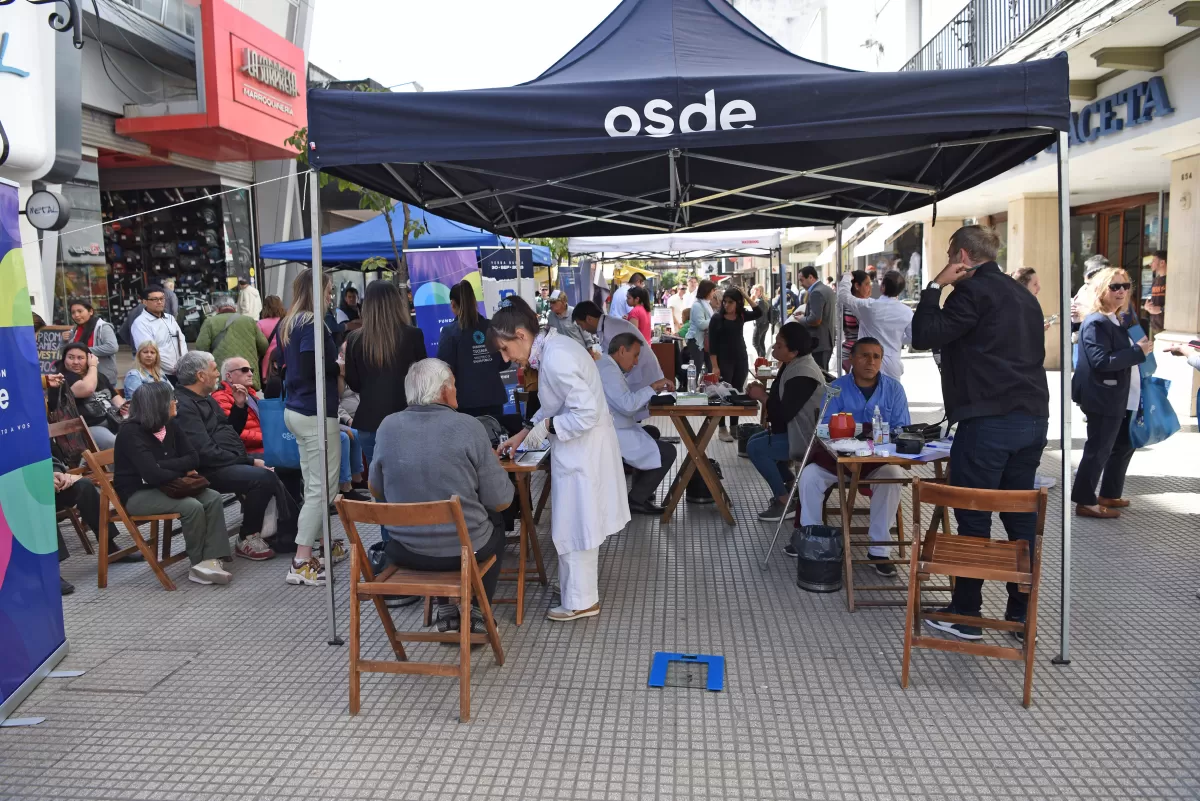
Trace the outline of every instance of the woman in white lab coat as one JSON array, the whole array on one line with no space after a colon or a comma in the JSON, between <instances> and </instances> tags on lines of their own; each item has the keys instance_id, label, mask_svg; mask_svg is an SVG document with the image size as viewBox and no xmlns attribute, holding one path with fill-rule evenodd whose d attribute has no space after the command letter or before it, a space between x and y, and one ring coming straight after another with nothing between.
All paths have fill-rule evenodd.
<instances>
[{"instance_id":1,"label":"woman in white lab coat","mask_svg":"<svg viewBox=\"0 0 1200 801\"><path fill-rule=\"evenodd\" d=\"M527 438L531 444L548 436L551 445L552 483L552 535L559 557L561 604L547 614L551 621L566 621L599 615L598 580L598 548L606 537L622 530L630 520L619 443L593 357L577 341L553 331L540 331L535 313L517 296L506 297L492 319L488 339L504 360L538 370L540 408L522 431L499 446L501 455L512 454Z\"/></svg>"}]
</instances>

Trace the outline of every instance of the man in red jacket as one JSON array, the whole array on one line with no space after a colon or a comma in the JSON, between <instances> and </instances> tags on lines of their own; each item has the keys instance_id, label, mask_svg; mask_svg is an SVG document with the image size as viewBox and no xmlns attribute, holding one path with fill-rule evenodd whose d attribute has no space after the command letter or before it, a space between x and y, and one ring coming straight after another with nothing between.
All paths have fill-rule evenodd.
<instances>
[{"instance_id":1,"label":"man in red jacket","mask_svg":"<svg viewBox=\"0 0 1200 801\"><path fill-rule=\"evenodd\" d=\"M228 416L234 403L232 384L241 385L247 388L247 421L239 435L247 452L252 453L263 451L263 439L257 407L258 398L253 387L253 372L247 360L240 357L230 357L221 364L222 384L211 396Z\"/></svg>"}]
</instances>

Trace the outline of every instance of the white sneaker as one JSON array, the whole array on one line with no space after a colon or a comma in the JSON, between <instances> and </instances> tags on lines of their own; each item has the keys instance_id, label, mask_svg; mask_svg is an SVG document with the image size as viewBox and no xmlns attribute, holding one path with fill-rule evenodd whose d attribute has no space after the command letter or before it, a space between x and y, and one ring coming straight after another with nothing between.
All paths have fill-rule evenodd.
<instances>
[{"instance_id":1,"label":"white sneaker","mask_svg":"<svg viewBox=\"0 0 1200 801\"><path fill-rule=\"evenodd\" d=\"M214 584L227 585L232 581L232 574L224 570L220 559L209 559L192 566L189 571L189 580L196 583L206 585Z\"/></svg>"},{"instance_id":2,"label":"white sneaker","mask_svg":"<svg viewBox=\"0 0 1200 801\"><path fill-rule=\"evenodd\" d=\"M1055 478L1035 474L1034 489L1049 488L1056 486L1056 482Z\"/></svg>"},{"instance_id":3,"label":"white sneaker","mask_svg":"<svg viewBox=\"0 0 1200 801\"><path fill-rule=\"evenodd\" d=\"M290 563L289 571L285 578L286 583L293 585L322 586L325 584L325 567L315 558L311 558L297 566L294 560Z\"/></svg>"},{"instance_id":4,"label":"white sneaker","mask_svg":"<svg viewBox=\"0 0 1200 801\"><path fill-rule=\"evenodd\" d=\"M333 555L333 564L337 564L345 560L348 556L348 550L343 539L334 539L331 544L331 548ZM322 565L326 564L322 543L320 541L314 546L313 555L319 560Z\"/></svg>"}]
</instances>

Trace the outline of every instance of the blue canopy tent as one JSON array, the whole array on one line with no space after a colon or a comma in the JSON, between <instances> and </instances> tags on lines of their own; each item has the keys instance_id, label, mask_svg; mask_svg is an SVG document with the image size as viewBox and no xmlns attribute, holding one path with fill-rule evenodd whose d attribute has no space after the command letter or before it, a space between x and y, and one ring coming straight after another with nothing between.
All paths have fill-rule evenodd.
<instances>
[{"instance_id":1,"label":"blue canopy tent","mask_svg":"<svg viewBox=\"0 0 1200 801\"><path fill-rule=\"evenodd\" d=\"M321 237L321 257L327 261L343 263L357 263L373 257L394 258L392 242L385 218L381 215L356 225ZM428 232L409 239L409 250L437 248L513 248L513 240L472 226L446 219L418 208L412 208L411 216L424 222ZM300 239L260 246L261 258L307 263L313 260L312 239ZM549 248L541 245L532 245L533 264L547 266L553 263ZM398 231L402 225L402 215L396 213L393 224Z\"/></svg>"},{"instance_id":2,"label":"blue canopy tent","mask_svg":"<svg viewBox=\"0 0 1200 801\"><path fill-rule=\"evenodd\" d=\"M469 225L523 237L703 232L834 224L840 249L842 222L851 217L891 215L934 204L941 199L980 184L1056 145L1059 164L1061 319L1069 318L1069 189L1065 155L1070 111L1066 57L999 66L927 72L860 73L799 58L763 33L724 0L624 0L569 53L534 80L512 88L394 94L315 89L308 93L310 163L313 167ZM1070 343L1062 338L1062 494L1070 493ZM1061 660L1068 659L1070 520L1064 503Z\"/></svg>"}]
</instances>

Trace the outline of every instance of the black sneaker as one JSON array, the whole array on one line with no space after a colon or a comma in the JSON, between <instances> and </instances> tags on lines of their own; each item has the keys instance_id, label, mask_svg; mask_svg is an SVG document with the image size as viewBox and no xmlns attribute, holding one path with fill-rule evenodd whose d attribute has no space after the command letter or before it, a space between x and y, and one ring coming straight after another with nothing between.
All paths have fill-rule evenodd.
<instances>
[{"instance_id":1,"label":"black sneaker","mask_svg":"<svg viewBox=\"0 0 1200 801\"><path fill-rule=\"evenodd\" d=\"M798 558L798 552L790 543L783 548L783 554L790 558Z\"/></svg>"},{"instance_id":2,"label":"black sneaker","mask_svg":"<svg viewBox=\"0 0 1200 801\"><path fill-rule=\"evenodd\" d=\"M1025 615L1019 615L1011 614L1006 612L1004 619L1007 621L1012 622L1025 623ZM1024 644L1025 640L1024 631L1011 631L1007 633L1018 642ZM1035 642L1037 642L1038 637L1035 637Z\"/></svg>"},{"instance_id":3,"label":"black sneaker","mask_svg":"<svg viewBox=\"0 0 1200 801\"><path fill-rule=\"evenodd\" d=\"M941 621L926 619L926 624L936 629L953 635L961 639L970 640L979 640L983 638L982 627L963 624L957 624ZM959 614L949 606L936 611L943 614Z\"/></svg>"},{"instance_id":4,"label":"black sneaker","mask_svg":"<svg viewBox=\"0 0 1200 801\"><path fill-rule=\"evenodd\" d=\"M897 574L896 566L890 563L891 556L876 556L868 553L868 558L873 562L872 566L881 576L888 577L895 577Z\"/></svg>"},{"instance_id":5,"label":"black sneaker","mask_svg":"<svg viewBox=\"0 0 1200 801\"><path fill-rule=\"evenodd\" d=\"M796 508L796 501L792 499L785 510L784 504L773 498L769 505L765 509L758 513L758 518L763 521L768 522L775 522L786 516L795 512Z\"/></svg>"}]
</instances>

